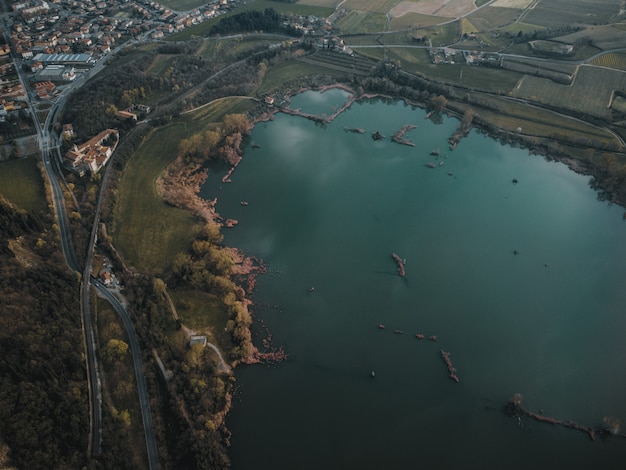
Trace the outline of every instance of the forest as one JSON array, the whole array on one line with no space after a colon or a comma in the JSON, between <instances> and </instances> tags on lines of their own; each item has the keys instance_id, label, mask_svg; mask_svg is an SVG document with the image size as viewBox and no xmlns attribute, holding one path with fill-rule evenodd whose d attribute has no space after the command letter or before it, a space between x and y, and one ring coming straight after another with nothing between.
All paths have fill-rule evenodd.
<instances>
[{"instance_id":1,"label":"forest","mask_svg":"<svg viewBox=\"0 0 626 470\"><path fill-rule=\"evenodd\" d=\"M252 10L230 16L219 21L219 23L213 26L210 31L210 35L223 35L235 33L259 31L266 32L281 33L294 36L299 36L300 32L286 23L288 18L270 7L262 11L256 10Z\"/></svg>"},{"instance_id":2,"label":"forest","mask_svg":"<svg viewBox=\"0 0 626 470\"><path fill-rule=\"evenodd\" d=\"M58 246L52 219L40 220L18 209L0 197L0 297L2 301L0 312L0 428L0 442L4 442L8 451L8 461L17 468L50 469L80 468L87 464L87 430L89 426L88 397L79 306L78 280L67 268Z\"/></svg>"}]
</instances>

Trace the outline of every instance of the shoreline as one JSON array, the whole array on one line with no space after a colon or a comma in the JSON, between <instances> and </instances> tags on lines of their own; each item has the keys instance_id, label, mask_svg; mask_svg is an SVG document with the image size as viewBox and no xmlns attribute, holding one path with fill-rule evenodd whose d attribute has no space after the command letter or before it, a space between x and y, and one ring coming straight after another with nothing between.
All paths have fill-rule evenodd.
<instances>
[{"instance_id":1,"label":"shoreline","mask_svg":"<svg viewBox=\"0 0 626 470\"><path fill-rule=\"evenodd\" d=\"M246 256L240 248L224 246L234 261L232 275L236 284L244 293L241 302L252 318L252 322L257 324L267 335L261 341L264 353L251 340L249 354L241 360L229 362L233 369L242 364L277 363L287 359L288 355L282 346L277 349L272 346L272 335L261 319L254 315L254 292L258 275L267 271L262 259ZM427 109L426 103L413 101L404 97L375 93L366 93L358 94L353 88L341 83L335 83L317 87L302 87L287 94L288 98L307 91L316 91L322 93L328 90L337 88L349 93L347 100L341 107L327 117L318 116L283 107L266 108L255 115L249 115L250 129L260 123L271 121L277 113L281 112L325 123L333 122L340 114L349 109L356 102L379 99L403 102L407 105L422 109ZM463 122L463 115L456 106L448 106L443 112L447 115L459 119L459 128L450 136L451 140L460 129L465 136L474 126L477 130L509 144L517 143L531 152L540 155L549 160L559 161L577 174L592 175L588 164L570 156L541 153L535 142L505 130L496 128L481 120L479 116L474 116L469 125ZM207 169L193 163L177 168L181 175L197 175L194 184L185 188L185 195L194 195L183 207L204 220L218 223L221 229L226 226L216 209L217 199L207 200L199 196L200 188L206 181ZM225 408L215 415L222 431L225 446L229 447L231 434L226 423L231 408L234 390L227 391ZM238 158L221 179L224 184L232 182L231 178L244 157L244 149L240 149ZM181 191L180 187L176 188L176 177L169 188L161 183L163 178L159 178L157 185L160 194L167 201L168 188ZM454 372L442 352L443 358L450 372L450 378L455 381ZM247 329L248 339L253 334L249 325ZM173 165L179 163L177 158Z\"/></svg>"},{"instance_id":2,"label":"shoreline","mask_svg":"<svg viewBox=\"0 0 626 470\"><path fill-rule=\"evenodd\" d=\"M414 101L401 96L397 96L380 93L365 93L359 94L351 87L343 83L337 82L320 86L301 87L286 94L289 99L294 96L309 91L315 91L321 93L333 89L339 89L347 92L349 96L344 104L330 115L325 117L293 110L287 107L274 107L254 116L250 120L251 131L257 124L273 120L276 114L282 112L289 115L297 116L323 123L331 123L342 113L349 109L356 102L379 99L403 102L407 105L426 110L426 103ZM523 135L517 135L503 129L496 128L482 121L472 113L469 120L457 110L449 106L442 111L448 116L459 118L459 125L449 138L451 150L455 149L458 142L474 128L489 135L495 139L500 139L510 145L516 143L528 149L531 154L540 155L549 160L562 163L575 173L589 176L593 176L587 164L571 156L557 155L550 155L546 153L540 153L533 143L525 139ZM237 274L245 277L247 282L252 286L246 293L246 305L253 308L254 302L248 299L252 297L257 275L263 272L246 271ZM239 362L247 364L261 363L265 353L261 353L253 344L253 351L249 357ZM235 163L222 179L222 183L232 182L231 177L243 159L243 151ZM222 219L215 209L217 198L209 202L214 222ZM399 131L400 140L406 131L410 130L413 126L408 125ZM285 360L288 356L284 354L280 360ZM613 202L623 206L618 200ZM208 202L199 198L203 203ZM236 250L241 251L237 248L228 248ZM429 118L430 111L425 118ZM257 260L262 264L263 260ZM226 225L219 223L222 227Z\"/></svg>"}]
</instances>

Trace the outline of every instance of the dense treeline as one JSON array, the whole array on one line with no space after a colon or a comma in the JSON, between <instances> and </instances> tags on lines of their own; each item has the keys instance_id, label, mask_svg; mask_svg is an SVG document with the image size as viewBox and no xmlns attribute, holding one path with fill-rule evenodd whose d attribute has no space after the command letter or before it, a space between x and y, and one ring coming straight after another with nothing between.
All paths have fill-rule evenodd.
<instances>
[{"instance_id":1,"label":"dense treeline","mask_svg":"<svg viewBox=\"0 0 626 470\"><path fill-rule=\"evenodd\" d=\"M144 275L137 274L125 279L129 312L137 319L136 328L146 364L153 364L146 351L157 350L166 369L174 372L167 381L162 377L157 379L156 366L146 370L146 379L149 385L156 433L160 440L167 443L168 449L161 449L161 464L166 468L229 469L229 460L223 446L224 436L223 417L229 402L230 393L234 380L227 376L221 376L217 373L209 348L178 346L170 340L180 326L175 322L162 294L163 281ZM161 412L155 415L157 408ZM158 401L153 397L161 397ZM123 449L122 443L117 444Z\"/></svg>"},{"instance_id":2,"label":"dense treeline","mask_svg":"<svg viewBox=\"0 0 626 470\"><path fill-rule=\"evenodd\" d=\"M114 73L102 75L90 81L71 95L63 112L62 123L72 123L75 131L80 139L84 140L107 128L118 127L116 115L117 109L123 109L131 105L136 100L140 101L153 92L163 89L166 85L164 78L145 74L144 70L152 63L153 53L138 57L132 64L118 67Z\"/></svg>"},{"instance_id":3,"label":"dense treeline","mask_svg":"<svg viewBox=\"0 0 626 470\"><path fill-rule=\"evenodd\" d=\"M256 10L252 10L236 14L222 19L210 29L210 35L221 35L237 33L258 31L280 33L296 36L301 35L296 29L286 24L288 18L271 8L267 8L262 11Z\"/></svg>"},{"instance_id":4,"label":"dense treeline","mask_svg":"<svg viewBox=\"0 0 626 470\"><path fill-rule=\"evenodd\" d=\"M174 285L185 286L204 291L216 296L225 305L229 315L229 321L226 327L235 345L230 356L237 361L248 357L252 351L252 344L248 328L251 323L251 318L244 304L244 291L231 280L233 261L231 255L224 248L219 226L213 222L208 222L187 253L179 253L174 260L171 277L171 281ZM233 114L224 117L222 125L214 130L209 129L195 134L181 141L179 145L179 154L175 162L169 167L160 184L166 201L193 212L198 213L196 206L202 207L202 202L197 199L197 190L206 177L206 163L210 160L220 160L234 167L240 160L241 144L244 138L250 131L250 124L245 115Z\"/></svg>"},{"instance_id":5,"label":"dense treeline","mask_svg":"<svg viewBox=\"0 0 626 470\"><path fill-rule=\"evenodd\" d=\"M0 437L10 449L10 463L19 468L45 469L56 468L80 468L87 464L87 436L89 427L88 402L79 305L79 293L76 277L67 270L58 250L55 231L42 229L42 222L18 210L0 198L0 296L2 303L0 314L0 429ZM52 220L45 220L46 225L52 226Z\"/></svg>"}]
</instances>

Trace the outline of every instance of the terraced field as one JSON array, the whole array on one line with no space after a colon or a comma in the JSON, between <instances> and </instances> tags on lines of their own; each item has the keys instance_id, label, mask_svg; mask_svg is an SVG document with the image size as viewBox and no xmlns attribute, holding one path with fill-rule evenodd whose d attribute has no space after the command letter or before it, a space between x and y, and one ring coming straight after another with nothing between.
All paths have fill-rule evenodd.
<instances>
[{"instance_id":1,"label":"terraced field","mask_svg":"<svg viewBox=\"0 0 626 470\"><path fill-rule=\"evenodd\" d=\"M325 68L351 74L366 76L371 72L372 67L376 65L376 62L366 57L354 56L332 52L323 51L319 51L314 54L298 59L302 62L321 65Z\"/></svg>"},{"instance_id":2,"label":"terraced field","mask_svg":"<svg viewBox=\"0 0 626 470\"><path fill-rule=\"evenodd\" d=\"M603 119L610 120L611 116L609 107L613 90L626 90L626 74L615 70L594 67L582 66L579 71L572 86L559 85L547 79L526 75L514 92L515 97L532 100L545 105L558 105L562 108L578 113L590 114Z\"/></svg>"},{"instance_id":3,"label":"terraced field","mask_svg":"<svg viewBox=\"0 0 626 470\"><path fill-rule=\"evenodd\" d=\"M622 53L608 53L596 58L592 62L591 64L614 69L626 71L626 54Z\"/></svg>"}]
</instances>

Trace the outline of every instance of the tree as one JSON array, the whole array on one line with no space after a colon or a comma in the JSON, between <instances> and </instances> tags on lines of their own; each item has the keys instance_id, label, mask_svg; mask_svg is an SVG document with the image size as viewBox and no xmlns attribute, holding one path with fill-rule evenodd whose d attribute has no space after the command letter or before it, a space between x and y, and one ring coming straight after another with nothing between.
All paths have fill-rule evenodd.
<instances>
[{"instance_id":1,"label":"tree","mask_svg":"<svg viewBox=\"0 0 626 470\"><path fill-rule=\"evenodd\" d=\"M447 98L442 95L439 95L432 97L429 102L430 106L436 110L441 111L446 108L448 102Z\"/></svg>"},{"instance_id":2,"label":"tree","mask_svg":"<svg viewBox=\"0 0 626 470\"><path fill-rule=\"evenodd\" d=\"M128 351L129 347L127 343L121 340L115 339L110 339L105 347L103 351L103 359L110 363L120 360L124 358Z\"/></svg>"}]
</instances>

